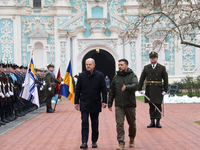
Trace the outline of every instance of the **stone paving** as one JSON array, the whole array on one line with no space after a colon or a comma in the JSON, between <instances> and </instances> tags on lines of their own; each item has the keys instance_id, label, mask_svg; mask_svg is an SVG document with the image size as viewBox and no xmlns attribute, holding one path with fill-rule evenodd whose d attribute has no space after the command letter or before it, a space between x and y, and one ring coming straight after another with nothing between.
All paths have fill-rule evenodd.
<instances>
[{"instance_id":1,"label":"stone paving","mask_svg":"<svg viewBox=\"0 0 200 150\"><path fill-rule=\"evenodd\" d=\"M18 118L22 119L21 124L9 125L0 127L0 131L7 126L6 131L4 132L0 132L0 150L12 150L10 149L19 150L79 150L81 142L81 113L75 110L73 105L68 99L58 105L55 113L51 114L45 113L45 109L44 107L39 111L37 116L25 117ZM200 120L200 104L165 104L164 109L164 116L161 121L162 129L154 128L145 128L150 122L148 112L148 106L149 105L137 100L136 119L137 133L136 135L134 148L129 148L128 145L129 140L127 132L128 128L127 122L125 120L125 134L126 150L134 149L135 150L195 150L200 149L200 126L193 122ZM96 150L115 150L118 145L116 138L116 132L115 113L109 111L106 107L100 114L100 121L98 147ZM92 150L91 145L91 135L88 142L88 150Z\"/></svg>"}]
</instances>

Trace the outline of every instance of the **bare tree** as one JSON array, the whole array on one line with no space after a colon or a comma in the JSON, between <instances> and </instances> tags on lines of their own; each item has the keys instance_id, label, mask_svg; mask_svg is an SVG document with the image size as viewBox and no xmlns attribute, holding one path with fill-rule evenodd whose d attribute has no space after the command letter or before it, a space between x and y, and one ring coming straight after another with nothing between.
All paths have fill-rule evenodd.
<instances>
[{"instance_id":1,"label":"bare tree","mask_svg":"<svg viewBox=\"0 0 200 150\"><path fill-rule=\"evenodd\" d=\"M181 44L184 44L196 47L200 47L200 0L137 0L139 4L139 11L137 21L133 23L134 27L134 30L137 30L139 26L146 33L148 33L156 29L161 32L164 32L165 37L166 39L169 35L177 37L180 41ZM159 43L158 45L163 45Z\"/></svg>"}]
</instances>

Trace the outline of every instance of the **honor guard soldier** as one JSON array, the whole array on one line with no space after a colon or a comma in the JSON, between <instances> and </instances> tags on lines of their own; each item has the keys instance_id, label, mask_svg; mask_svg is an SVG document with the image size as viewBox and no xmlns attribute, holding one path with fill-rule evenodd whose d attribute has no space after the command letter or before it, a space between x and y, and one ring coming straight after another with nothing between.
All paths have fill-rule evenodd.
<instances>
[{"instance_id":1,"label":"honor guard soldier","mask_svg":"<svg viewBox=\"0 0 200 150\"><path fill-rule=\"evenodd\" d=\"M7 66L6 64L2 64L2 71L3 85L5 98L3 102L3 111L1 115L1 121L6 122L4 123L9 123L11 121L9 117L10 113L9 115L9 108L10 110L9 106L11 101L11 99L9 91L9 82L7 74Z\"/></svg>"},{"instance_id":2,"label":"honor guard soldier","mask_svg":"<svg viewBox=\"0 0 200 150\"><path fill-rule=\"evenodd\" d=\"M18 101L20 101L20 94L22 89L22 85L24 81L24 77L23 77L19 66L15 64L15 72L14 76L15 75L17 79L16 83L15 83L17 88L16 89L16 102L14 107L15 113L15 115L16 113L18 117L24 116L25 114L23 110L23 108L24 104ZM19 106L19 111L18 108L18 104ZM18 109L18 113L17 111Z\"/></svg>"},{"instance_id":3,"label":"honor guard soldier","mask_svg":"<svg viewBox=\"0 0 200 150\"><path fill-rule=\"evenodd\" d=\"M147 128L155 127L160 128L162 128L161 124L160 126L161 112L162 110L161 105L163 100L163 96L167 93L168 87L168 75L165 66L162 65L157 62L158 58L158 53L157 53L153 51L149 54L150 61L151 63L145 66L140 77L139 83L138 90L140 94L143 94L142 89L143 84L146 79L145 99L145 103L149 103L149 112L151 121L150 125L147 126ZM157 120L156 125L155 123L155 119ZM148 97L149 99L146 98ZM157 106L157 110L156 108ZM158 110L159 108L159 112Z\"/></svg>"},{"instance_id":4,"label":"honor guard soldier","mask_svg":"<svg viewBox=\"0 0 200 150\"><path fill-rule=\"evenodd\" d=\"M48 71L46 72L45 79L45 84L46 82L44 90L46 99L46 108L47 108L46 112L49 113L54 113L54 109L53 111L51 104L52 97L54 97L56 93L56 84L54 83L63 84L65 83L63 81L61 82L55 78L55 74L53 73L54 69L54 65L53 64L49 64L47 67Z\"/></svg>"},{"instance_id":5,"label":"honor guard soldier","mask_svg":"<svg viewBox=\"0 0 200 150\"><path fill-rule=\"evenodd\" d=\"M4 117L4 115L3 117L4 113L4 104L6 99L5 94L5 86L3 82L2 69L3 71L2 66L3 65L1 62L0 67L0 118L1 118L0 122L0 126L3 125L5 125L7 123L3 121Z\"/></svg>"}]
</instances>

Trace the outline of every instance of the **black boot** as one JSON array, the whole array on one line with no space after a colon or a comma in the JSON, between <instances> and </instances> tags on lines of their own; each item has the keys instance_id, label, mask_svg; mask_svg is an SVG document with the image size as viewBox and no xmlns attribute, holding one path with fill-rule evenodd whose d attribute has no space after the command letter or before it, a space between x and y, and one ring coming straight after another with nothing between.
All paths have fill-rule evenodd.
<instances>
[{"instance_id":1,"label":"black boot","mask_svg":"<svg viewBox=\"0 0 200 150\"><path fill-rule=\"evenodd\" d=\"M54 111L51 106L51 99L48 98L47 102L46 103L46 108L47 108L46 112L49 113L54 113Z\"/></svg>"},{"instance_id":2,"label":"black boot","mask_svg":"<svg viewBox=\"0 0 200 150\"><path fill-rule=\"evenodd\" d=\"M47 111L45 112L50 113L54 113L54 111L51 107L47 107Z\"/></svg>"},{"instance_id":3,"label":"black boot","mask_svg":"<svg viewBox=\"0 0 200 150\"><path fill-rule=\"evenodd\" d=\"M157 119L156 126L158 128L162 128L162 126L160 124L160 119Z\"/></svg>"},{"instance_id":4,"label":"black boot","mask_svg":"<svg viewBox=\"0 0 200 150\"><path fill-rule=\"evenodd\" d=\"M0 125L6 125L6 123L1 121L0 119Z\"/></svg>"},{"instance_id":5,"label":"black boot","mask_svg":"<svg viewBox=\"0 0 200 150\"><path fill-rule=\"evenodd\" d=\"M21 110L19 108L18 113L16 109L16 112L17 117L22 117Z\"/></svg>"},{"instance_id":6,"label":"black boot","mask_svg":"<svg viewBox=\"0 0 200 150\"><path fill-rule=\"evenodd\" d=\"M10 123L9 122L6 118L5 120L5 115L2 115L1 117L1 121L6 123Z\"/></svg>"},{"instance_id":7,"label":"black boot","mask_svg":"<svg viewBox=\"0 0 200 150\"><path fill-rule=\"evenodd\" d=\"M149 128L155 127L155 123L154 119L151 119L151 123L146 127Z\"/></svg>"}]
</instances>

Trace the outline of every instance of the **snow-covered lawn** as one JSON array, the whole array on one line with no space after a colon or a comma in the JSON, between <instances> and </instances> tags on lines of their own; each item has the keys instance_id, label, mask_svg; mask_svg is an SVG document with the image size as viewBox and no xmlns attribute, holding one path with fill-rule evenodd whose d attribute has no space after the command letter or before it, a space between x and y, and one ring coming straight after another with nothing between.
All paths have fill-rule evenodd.
<instances>
[{"instance_id":1,"label":"snow-covered lawn","mask_svg":"<svg viewBox=\"0 0 200 150\"><path fill-rule=\"evenodd\" d=\"M164 103L200 103L200 98L194 97L191 98L186 95L182 96L175 96L177 95L173 96L169 96L167 93L164 97ZM144 96L142 95L138 92L138 91L134 94L137 96Z\"/></svg>"}]
</instances>

